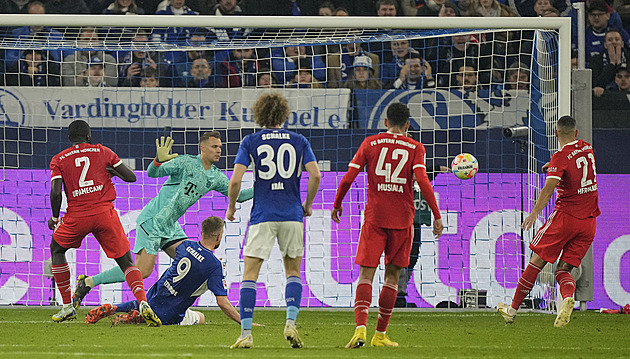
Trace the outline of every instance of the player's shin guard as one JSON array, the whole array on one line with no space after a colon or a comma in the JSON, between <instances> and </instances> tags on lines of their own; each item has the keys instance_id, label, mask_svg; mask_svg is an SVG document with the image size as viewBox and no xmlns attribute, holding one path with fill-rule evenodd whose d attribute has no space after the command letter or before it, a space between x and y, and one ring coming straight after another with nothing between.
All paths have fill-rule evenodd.
<instances>
[{"instance_id":1,"label":"player's shin guard","mask_svg":"<svg viewBox=\"0 0 630 359\"><path fill-rule=\"evenodd\" d=\"M575 293L576 283L574 279L568 271L559 269L555 271L555 277L559 287L561 295L563 299L570 297L573 297L574 291Z\"/></svg>"},{"instance_id":2,"label":"player's shin guard","mask_svg":"<svg viewBox=\"0 0 630 359\"><path fill-rule=\"evenodd\" d=\"M512 308L518 310L524 299L530 292L535 283L538 275L542 269L534 264L530 262L528 266L523 273L520 278L515 292L512 304Z\"/></svg>"},{"instance_id":3,"label":"player's shin guard","mask_svg":"<svg viewBox=\"0 0 630 359\"><path fill-rule=\"evenodd\" d=\"M136 298L138 302L147 301L143 281L142 275L139 269L135 266L131 266L126 269L124 273L125 275L126 281L133 294Z\"/></svg>"},{"instance_id":4,"label":"player's shin guard","mask_svg":"<svg viewBox=\"0 0 630 359\"><path fill-rule=\"evenodd\" d=\"M377 322L376 331L385 333L395 304L397 293L397 285L395 284L385 283L381 291L379 298L379 314Z\"/></svg>"},{"instance_id":5,"label":"player's shin guard","mask_svg":"<svg viewBox=\"0 0 630 359\"><path fill-rule=\"evenodd\" d=\"M370 280L359 280L357 287L354 305L355 315L355 321L357 326L366 326L367 324L368 315L372 297L372 284Z\"/></svg>"},{"instance_id":6,"label":"player's shin guard","mask_svg":"<svg viewBox=\"0 0 630 359\"><path fill-rule=\"evenodd\" d=\"M297 276L290 276L287 280L285 291L285 298L287 306L287 311L286 316L287 322L294 326L299 312L302 293L302 285L301 278Z\"/></svg>"},{"instance_id":7,"label":"player's shin guard","mask_svg":"<svg viewBox=\"0 0 630 359\"><path fill-rule=\"evenodd\" d=\"M52 271L55 282L61 294L62 298L63 304L71 304L71 295L72 295L70 279L71 275L69 267L70 266L66 263L59 265L52 265Z\"/></svg>"},{"instance_id":8,"label":"player's shin guard","mask_svg":"<svg viewBox=\"0 0 630 359\"><path fill-rule=\"evenodd\" d=\"M239 309L240 313L241 321L241 338L251 334L253 315L254 310L256 301L256 282L247 280L248 281L242 281L240 291Z\"/></svg>"}]
</instances>

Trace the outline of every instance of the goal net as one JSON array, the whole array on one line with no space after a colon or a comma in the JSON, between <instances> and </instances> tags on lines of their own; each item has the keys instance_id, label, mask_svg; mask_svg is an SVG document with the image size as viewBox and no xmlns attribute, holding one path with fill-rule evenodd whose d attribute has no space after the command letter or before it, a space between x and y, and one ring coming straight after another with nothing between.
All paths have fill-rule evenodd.
<instances>
[{"instance_id":1,"label":"goal net","mask_svg":"<svg viewBox=\"0 0 630 359\"><path fill-rule=\"evenodd\" d=\"M445 225L444 235L436 240L431 234L431 219L424 202L417 200L421 224L421 245L407 285L407 301L426 308L451 302L463 306L493 306L510 298L531 254L528 247L534 231L522 232L519 225L532 207L545 178L539 172L555 144L552 128L559 114L568 113L568 24L566 19L476 18L441 19L331 18L282 18L178 16L2 16L4 26L0 47L5 54L0 97L1 132L0 255L0 304L52 305L60 302L49 267L51 232L48 228L51 156L70 146L65 128L74 119L86 120L92 128L93 140L111 148L137 173L137 183L125 183L114 178L118 196L115 202L133 249L137 216L145 205L157 194L165 178L150 179L144 171L155 155L155 137L170 136L175 140L173 153L197 155L200 133L219 130L224 145L221 160L215 164L229 176L241 138L256 131L251 109L257 97L267 91L279 91L288 98L292 112L285 127L303 134L310 141L324 175L311 217L305 219L305 251L302 267L303 293L302 306L351 307L360 270L354 262L366 200L367 177L360 175L345 198L341 224L332 223L330 214L338 183L364 137L384 130L385 108L396 101L408 104L412 114L410 134L427 148L427 163ZM224 263L230 301L236 304L243 267L242 248L252 202L240 203L236 221L227 223L224 240L215 253ZM258 283L257 306L284 306L285 277L280 253L276 248L262 267ZM90 234L80 248L67 252L72 275L93 275L114 266ZM202 197L179 221L189 238L198 239L201 221L212 214L224 218L228 198L213 191ZM463 181L445 171L456 154L468 151L478 159L480 170L474 178ZM86 298L87 305L133 299L125 284L97 286ZM554 298L553 278L541 276L528 302L535 308L547 309ZM169 265L170 257L160 252L154 273L145 280L147 289ZM373 306L384 276L382 263L376 272ZM208 292L197 301L199 306L214 305L214 297ZM246 174L243 188L252 187L252 175Z\"/></svg>"}]
</instances>

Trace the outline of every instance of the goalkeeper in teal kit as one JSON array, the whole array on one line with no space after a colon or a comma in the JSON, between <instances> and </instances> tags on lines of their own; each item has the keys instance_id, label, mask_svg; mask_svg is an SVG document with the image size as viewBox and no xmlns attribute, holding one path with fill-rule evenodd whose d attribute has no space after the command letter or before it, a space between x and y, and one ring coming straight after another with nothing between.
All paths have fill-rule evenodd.
<instances>
[{"instance_id":1,"label":"goalkeeper in teal kit","mask_svg":"<svg viewBox=\"0 0 630 359\"><path fill-rule=\"evenodd\" d=\"M177 220L185 214L186 210L209 191L214 190L227 196L229 180L214 164L220 160L222 142L217 131L202 133L199 143L200 151L199 156L170 154L173 143L171 137L156 139L157 154L155 160L147 167L147 175L153 178L169 176L157 195L143 209L136 221L136 240L134 249L136 265L144 278L148 277L152 272L156 262L158 251L162 250L172 258L176 257L176 248L187 237ZM75 308L79 307L83 299L93 287L102 284L125 282L125 274L117 267L91 277L80 275L73 297L73 304ZM239 193L238 203L253 198L253 189L245 189Z\"/></svg>"}]
</instances>

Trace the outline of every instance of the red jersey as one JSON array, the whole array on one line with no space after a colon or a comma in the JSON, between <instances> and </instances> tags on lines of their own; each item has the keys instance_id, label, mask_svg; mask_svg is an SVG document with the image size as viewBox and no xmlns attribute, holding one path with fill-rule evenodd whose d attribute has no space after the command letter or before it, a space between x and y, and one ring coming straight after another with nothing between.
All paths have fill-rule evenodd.
<instances>
[{"instance_id":1,"label":"red jersey","mask_svg":"<svg viewBox=\"0 0 630 359\"><path fill-rule=\"evenodd\" d=\"M567 144L559 151L555 153L552 157L547 170L547 177L560 180L556 190L558 194L555 206L555 210L567 213L574 217L581 219L591 217L596 217L601 213L598 207L598 189L597 185L595 160L592 148L590 144L582 140L577 140Z\"/></svg>"},{"instance_id":2,"label":"red jersey","mask_svg":"<svg viewBox=\"0 0 630 359\"><path fill-rule=\"evenodd\" d=\"M100 213L113 207L113 202L116 198L116 192L106 167L119 166L122 162L112 150L100 144L81 143L67 149L54 156L50 163L51 175L51 180L62 178L68 205L66 213L74 216L83 217Z\"/></svg>"},{"instance_id":3,"label":"red jersey","mask_svg":"<svg viewBox=\"0 0 630 359\"><path fill-rule=\"evenodd\" d=\"M400 229L407 228L412 225L415 211L413 181L414 171L421 169L423 174L417 177L424 194L429 191L429 195L425 196L436 218L441 218L436 203L431 186L426 174L425 158L426 154L425 147L420 143L406 136L387 132L371 136L365 139L349 165L350 169L340 185L335 204L335 208L339 208L349 185L363 167L367 164L368 190L368 199L365 211L365 220L383 228Z\"/></svg>"}]
</instances>

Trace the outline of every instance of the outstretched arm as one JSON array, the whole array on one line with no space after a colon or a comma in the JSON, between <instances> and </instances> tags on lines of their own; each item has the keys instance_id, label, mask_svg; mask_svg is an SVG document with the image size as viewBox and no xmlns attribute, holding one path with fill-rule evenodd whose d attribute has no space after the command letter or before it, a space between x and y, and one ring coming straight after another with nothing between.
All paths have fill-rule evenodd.
<instances>
[{"instance_id":1,"label":"outstretched arm","mask_svg":"<svg viewBox=\"0 0 630 359\"><path fill-rule=\"evenodd\" d=\"M239 312L234 308L228 299L227 296L216 296L216 298L217 304L227 317L231 319L240 324L241 323L240 316Z\"/></svg>"},{"instance_id":2,"label":"outstretched arm","mask_svg":"<svg viewBox=\"0 0 630 359\"><path fill-rule=\"evenodd\" d=\"M147 176L154 178L166 175L168 174L160 173L159 169L163 163L167 162L174 158L178 157L177 153L170 154L174 141L172 138L163 136L156 140L156 156L154 160L147 169Z\"/></svg>"},{"instance_id":3,"label":"outstretched arm","mask_svg":"<svg viewBox=\"0 0 630 359\"><path fill-rule=\"evenodd\" d=\"M339 217L343 211L342 202L345 195L354 181L354 180L359 173L360 169L351 165L347 173L345 174L340 183L337 192L336 197L331 214L332 219L336 224L340 223L340 219Z\"/></svg>"},{"instance_id":4,"label":"outstretched arm","mask_svg":"<svg viewBox=\"0 0 630 359\"><path fill-rule=\"evenodd\" d=\"M425 168L419 165L414 167L414 173L416 177L416 180L420 187L422 194L430 208L432 212L434 217L433 229L433 233L437 239L441 236L443 229L443 224L433 189L427 175Z\"/></svg>"}]
</instances>

